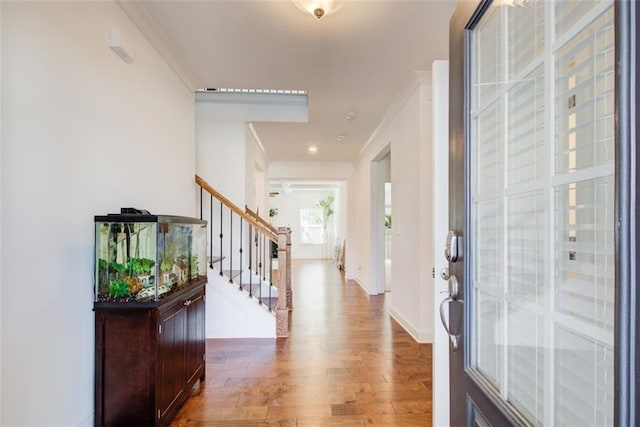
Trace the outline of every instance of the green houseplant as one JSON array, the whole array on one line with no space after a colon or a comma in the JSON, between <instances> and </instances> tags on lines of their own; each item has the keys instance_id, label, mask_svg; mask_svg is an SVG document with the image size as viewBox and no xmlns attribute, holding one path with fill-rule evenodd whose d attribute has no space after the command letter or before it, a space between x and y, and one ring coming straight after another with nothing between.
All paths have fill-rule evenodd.
<instances>
[{"instance_id":1,"label":"green houseplant","mask_svg":"<svg viewBox=\"0 0 640 427\"><path fill-rule=\"evenodd\" d=\"M332 206L335 199L334 196L329 196L325 199L321 200L317 202L317 206L321 208L321 220L325 231L331 216L335 213Z\"/></svg>"}]
</instances>

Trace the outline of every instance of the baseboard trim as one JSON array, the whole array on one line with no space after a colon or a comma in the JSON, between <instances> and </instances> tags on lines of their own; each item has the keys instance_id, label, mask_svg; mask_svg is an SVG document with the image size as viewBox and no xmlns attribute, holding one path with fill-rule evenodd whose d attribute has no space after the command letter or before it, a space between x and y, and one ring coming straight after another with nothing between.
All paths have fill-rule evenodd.
<instances>
[{"instance_id":1,"label":"baseboard trim","mask_svg":"<svg viewBox=\"0 0 640 427\"><path fill-rule=\"evenodd\" d=\"M389 314L392 318L402 326L412 337L417 342L423 344L429 343L433 343L434 339L433 332L426 330L421 330L416 328L408 321L396 311L390 308Z\"/></svg>"},{"instance_id":2,"label":"baseboard trim","mask_svg":"<svg viewBox=\"0 0 640 427\"><path fill-rule=\"evenodd\" d=\"M351 280L355 281L367 294L371 295L371 294L367 286L362 282L360 278L355 278Z\"/></svg>"}]
</instances>

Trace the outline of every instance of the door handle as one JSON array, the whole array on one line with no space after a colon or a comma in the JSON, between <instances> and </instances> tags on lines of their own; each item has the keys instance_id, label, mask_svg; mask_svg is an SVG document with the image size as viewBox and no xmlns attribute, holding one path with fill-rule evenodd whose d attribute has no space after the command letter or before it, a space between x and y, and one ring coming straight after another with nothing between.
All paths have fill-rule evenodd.
<instances>
[{"instance_id":1,"label":"door handle","mask_svg":"<svg viewBox=\"0 0 640 427\"><path fill-rule=\"evenodd\" d=\"M458 348L458 337L459 333L452 333L450 326L448 317L445 313L445 310L451 302L458 302L463 303L463 300L459 298L459 289L457 280L455 276L451 276L449 279L449 296L442 300L439 307L440 318L443 326L449 338L451 350L455 352Z\"/></svg>"},{"instance_id":2,"label":"door handle","mask_svg":"<svg viewBox=\"0 0 640 427\"><path fill-rule=\"evenodd\" d=\"M448 321L445 317L445 307L448 307L449 303L455 301L450 297L445 297L440 304L440 315L441 321L446 332L449 338L450 344L452 351L457 351L458 345L458 341L457 336L452 334L449 328Z\"/></svg>"}]
</instances>

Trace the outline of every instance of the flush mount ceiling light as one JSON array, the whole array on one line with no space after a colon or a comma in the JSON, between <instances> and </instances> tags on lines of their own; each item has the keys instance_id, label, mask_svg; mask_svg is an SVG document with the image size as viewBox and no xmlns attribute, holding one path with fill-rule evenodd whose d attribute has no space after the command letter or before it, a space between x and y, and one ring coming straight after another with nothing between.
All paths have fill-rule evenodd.
<instances>
[{"instance_id":1,"label":"flush mount ceiling light","mask_svg":"<svg viewBox=\"0 0 640 427\"><path fill-rule=\"evenodd\" d=\"M350 121L351 121L355 120L356 116L356 112L352 110L350 110L345 113L345 120Z\"/></svg>"},{"instance_id":2,"label":"flush mount ceiling light","mask_svg":"<svg viewBox=\"0 0 640 427\"><path fill-rule=\"evenodd\" d=\"M337 142L341 142L345 141L346 137L346 135L345 134L341 134L337 136L336 140Z\"/></svg>"},{"instance_id":3,"label":"flush mount ceiling light","mask_svg":"<svg viewBox=\"0 0 640 427\"><path fill-rule=\"evenodd\" d=\"M318 19L336 12L343 6L345 0L293 0L296 6L301 10L310 14Z\"/></svg>"},{"instance_id":4,"label":"flush mount ceiling light","mask_svg":"<svg viewBox=\"0 0 640 427\"><path fill-rule=\"evenodd\" d=\"M308 147L308 152L312 154L317 153L318 149L318 147L314 145Z\"/></svg>"}]
</instances>

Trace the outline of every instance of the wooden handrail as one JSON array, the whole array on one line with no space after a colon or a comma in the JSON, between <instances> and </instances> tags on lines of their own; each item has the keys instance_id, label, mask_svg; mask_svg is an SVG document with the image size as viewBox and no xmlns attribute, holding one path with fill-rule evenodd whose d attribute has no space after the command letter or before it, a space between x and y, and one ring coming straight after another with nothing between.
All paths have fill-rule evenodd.
<instances>
[{"instance_id":1,"label":"wooden handrail","mask_svg":"<svg viewBox=\"0 0 640 427\"><path fill-rule=\"evenodd\" d=\"M262 231L272 242L277 243L278 239L277 234L272 229L253 218L217 191L199 176L195 174L195 182L202 188L246 221Z\"/></svg>"},{"instance_id":2,"label":"wooden handrail","mask_svg":"<svg viewBox=\"0 0 640 427\"><path fill-rule=\"evenodd\" d=\"M278 229L257 214L259 213L254 212L246 205L245 204L245 209L246 213L264 226L271 230L274 234L277 234L278 230L276 230Z\"/></svg>"}]
</instances>

